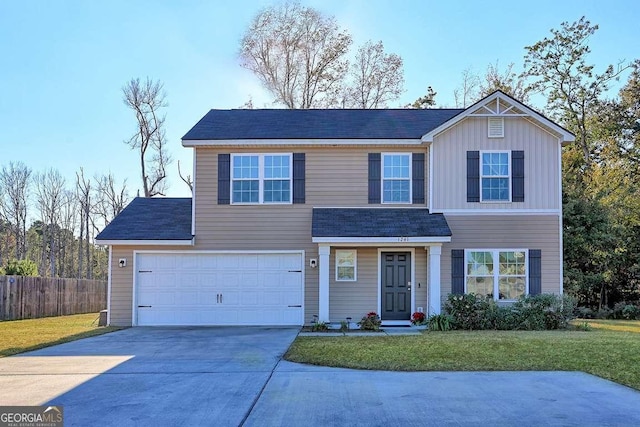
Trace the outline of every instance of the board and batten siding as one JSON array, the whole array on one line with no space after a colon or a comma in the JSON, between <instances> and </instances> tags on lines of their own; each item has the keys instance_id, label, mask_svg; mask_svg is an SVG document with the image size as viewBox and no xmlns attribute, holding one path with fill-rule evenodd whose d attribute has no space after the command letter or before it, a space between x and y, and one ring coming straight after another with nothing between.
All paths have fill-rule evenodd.
<instances>
[{"instance_id":1,"label":"board and batten siding","mask_svg":"<svg viewBox=\"0 0 640 427\"><path fill-rule=\"evenodd\" d=\"M504 118L504 138L489 138L487 118L469 117L434 138L433 147L433 212L450 210L471 209L506 209L511 210L528 209L545 210L560 209L560 196L559 143L558 138L523 118ZM467 178L466 165L467 151L502 150L507 151L524 150L525 194L525 201L515 203L495 203L467 202L466 182Z\"/></svg>"},{"instance_id":2,"label":"board and batten siding","mask_svg":"<svg viewBox=\"0 0 640 427\"><path fill-rule=\"evenodd\" d=\"M443 304L451 292L451 249L540 249L542 253L542 293L560 294L561 288L560 276L561 266L559 216L553 215L492 216L488 215L476 216L472 215L446 215L447 221L452 231L452 241L443 245L441 260L441 295Z\"/></svg>"},{"instance_id":3,"label":"board and batten siding","mask_svg":"<svg viewBox=\"0 0 640 427\"><path fill-rule=\"evenodd\" d=\"M353 322L357 322L370 311L378 312L379 276L380 261L378 248L370 247L346 248L332 248L330 254L330 266L329 317L331 322L338 323L351 316ZM427 311L427 253L423 247L416 247L415 252L415 273L416 277L412 279L412 288L415 293L415 307L422 307L425 312ZM348 249L357 250L357 281L335 281L335 250Z\"/></svg>"}]
</instances>

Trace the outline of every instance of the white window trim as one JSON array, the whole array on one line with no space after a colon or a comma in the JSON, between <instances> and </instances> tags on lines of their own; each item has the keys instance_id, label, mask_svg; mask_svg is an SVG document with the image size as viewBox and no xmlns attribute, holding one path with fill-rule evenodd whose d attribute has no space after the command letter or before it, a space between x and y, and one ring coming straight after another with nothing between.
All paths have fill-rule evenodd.
<instances>
[{"instance_id":1,"label":"white window trim","mask_svg":"<svg viewBox=\"0 0 640 427\"><path fill-rule=\"evenodd\" d=\"M230 204L235 205L260 205L264 204L269 205L284 205L293 203L293 153L232 153L230 161ZM289 156L289 170L290 174L289 178L290 198L289 202L264 202L264 181L272 179L265 179L264 174L264 156ZM234 202L233 197L233 185L234 181L253 180L257 179L259 183L258 193L259 191L259 198L258 202ZM233 174L234 157L244 157L246 156L258 156L258 178L248 179L234 179Z\"/></svg>"},{"instance_id":2,"label":"white window trim","mask_svg":"<svg viewBox=\"0 0 640 427\"><path fill-rule=\"evenodd\" d=\"M481 150L479 158L479 183L480 203L512 203L512 167L511 150ZM484 200L483 197L482 184L484 178L507 178L508 186L508 199L502 200ZM508 174L505 176L487 175L486 177L483 173L483 155L492 153L506 153L508 160Z\"/></svg>"},{"instance_id":3,"label":"white window trim","mask_svg":"<svg viewBox=\"0 0 640 427\"><path fill-rule=\"evenodd\" d=\"M335 282L353 282L357 281L357 249L335 249ZM354 258L353 266L354 270L354 279L339 279L338 272L338 252L353 252Z\"/></svg>"},{"instance_id":4,"label":"white window trim","mask_svg":"<svg viewBox=\"0 0 640 427\"><path fill-rule=\"evenodd\" d=\"M493 299L497 302L514 302L517 300L509 299L499 299L499 252L524 252L525 256L525 295L529 295L529 250L520 248L512 249L514 248L489 248L491 249L483 248L473 248L471 249L465 249L464 264L464 292L467 293L467 278L469 277L467 273L467 264L470 252L491 252L494 262L494 271L493 276L494 280ZM503 276L507 278L511 276Z\"/></svg>"},{"instance_id":5,"label":"white window trim","mask_svg":"<svg viewBox=\"0 0 640 427\"><path fill-rule=\"evenodd\" d=\"M504 138L504 117L488 117L487 120L487 134L488 138ZM502 132L500 135L492 135L491 132L491 121L500 121L501 128Z\"/></svg>"},{"instance_id":6,"label":"white window trim","mask_svg":"<svg viewBox=\"0 0 640 427\"><path fill-rule=\"evenodd\" d=\"M413 198L413 181L412 174L413 164L412 153L404 152L382 152L381 155L381 168L380 172L381 178L380 196L381 200L381 204L412 204ZM403 181L408 179L406 178L384 178L384 157L389 155L391 156L396 155L401 155L409 157L409 200L406 202L398 202L392 201L386 202L384 199L384 180L392 180Z\"/></svg>"}]
</instances>

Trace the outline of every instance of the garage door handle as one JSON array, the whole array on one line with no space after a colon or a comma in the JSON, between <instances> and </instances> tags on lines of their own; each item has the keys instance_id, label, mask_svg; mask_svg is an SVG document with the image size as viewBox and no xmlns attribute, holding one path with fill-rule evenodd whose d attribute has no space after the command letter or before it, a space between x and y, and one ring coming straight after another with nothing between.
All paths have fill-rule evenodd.
<instances>
[{"instance_id":1,"label":"garage door handle","mask_svg":"<svg viewBox=\"0 0 640 427\"><path fill-rule=\"evenodd\" d=\"M139 270L138 273L150 273L153 271L149 270Z\"/></svg>"},{"instance_id":2,"label":"garage door handle","mask_svg":"<svg viewBox=\"0 0 640 427\"><path fill-rule=\"evenodd\" d=\"M302 270L289 270L288 272L302 273Z\"/></svg>"},{"instance_id":3,"label":"garage door handle","mask_svg":"<svg viewBox=\"0 0 640 427\"><path fill-rule=\"evenodd\" d=\"M153 306L149 305L138 305L138 308L150 308Z\"/></svg>"},{"instance_id":4,"label":"garage door handle","mask_svg":"<svg viewBox=\"0 0 640 427\"><path fill-rule=\"evenodd\" d=\"M288 305L289 308L300 308L303 306L299 305Z\"/></svg>"}]
</instances>

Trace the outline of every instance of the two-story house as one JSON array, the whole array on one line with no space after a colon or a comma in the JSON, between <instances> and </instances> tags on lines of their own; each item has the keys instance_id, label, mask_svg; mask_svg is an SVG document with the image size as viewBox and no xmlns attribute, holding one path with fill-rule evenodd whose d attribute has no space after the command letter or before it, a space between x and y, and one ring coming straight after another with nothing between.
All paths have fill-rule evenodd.
<instances>
[{"instance_id":1,"label":"two-story house","mask_svg":"<svg viewBox=\"0 0 640 427\"><path fill-rule=\"evenodd\" d=\"M444 300L449 293L475 293L489 295L499 302L514 301L523 294L562 293L561 145L574 141L573 134L499 90L466 109L298 110L210 110L182 139L183 146L194 150L194 190L192 198L137 198L97 236L97 243L109 245L109 323L115 325L302 325L313 320L338 322L351 318L353 322L375 310L386 324L407 324L413 312L439 313Z\"/></svg>"}]
</instances>

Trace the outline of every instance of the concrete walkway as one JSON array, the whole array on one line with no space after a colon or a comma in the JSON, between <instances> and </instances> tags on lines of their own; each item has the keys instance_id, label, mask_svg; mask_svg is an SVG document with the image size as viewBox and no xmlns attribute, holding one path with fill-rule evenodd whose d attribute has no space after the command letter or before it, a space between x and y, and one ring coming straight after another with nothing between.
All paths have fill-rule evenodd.
<instances>
[{"instance_id":1,"label":"concrete walkway","mask_svg":"<svg viewBox=\"0 0 640 427\"><path fill-rule=\"evenodd\" d=\"M308 366L282 361L281 357L297 334L298 328L134 328L69 343L17 356L0 359L0 405L64 405L65 426L107 425L128 426L384 426L406 425L463 426L640 426L640 392L580 372L399 372L365 371Z\"/></svg>"}]
</instances>

